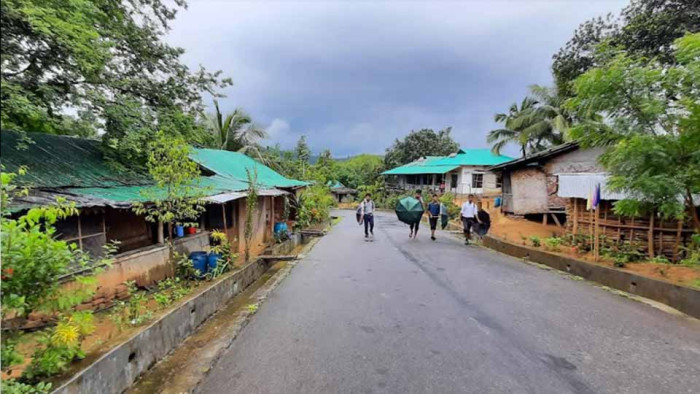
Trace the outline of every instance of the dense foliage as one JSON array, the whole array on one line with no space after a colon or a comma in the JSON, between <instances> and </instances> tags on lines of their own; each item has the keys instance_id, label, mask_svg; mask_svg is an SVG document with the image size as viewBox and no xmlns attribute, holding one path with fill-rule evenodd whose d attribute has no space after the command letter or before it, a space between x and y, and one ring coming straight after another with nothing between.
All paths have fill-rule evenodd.
<instances>
[{"instance_id":1,"label":"dense foliage","mask_svg":"<svg viewBox=\"0 0 700 394\"><path fill-rule=\"evenodd\" d=\"M194 119L202 110L202 96L205 92L216 96L216 90L229 85L231 80L221 79L220 72L209 72L203 68L191 70L181 62L182 49L169 46L163 39L178 9L185 7L184 0L169 2L158 0L68 0L9 0L1 2L0 19L2 34L0 41L2 90L0 119L3 129L94 136L98 130L103 130L106 151L115 159L128 166L145 164L147 157L144 149L153 138L157 130L165 130L194 142L211 137Z\"/></svg>"},{"instance_id":2,"label":"dense foliage","mask_svg":"<svg viewBox=\"0 0 700 394\"><path fill-rule=\"evenodd\" d=\"M41 312L57 317L58 323L55 327L45 332L32 357L32 361L22 375L23 383L12 380L3 383L3 391L11 392L21 390L42 391L47 385L29 386L25 383L37 383L38 379L47 377L63 371L75 357L85 357L81 350L82 338L94 330L91 311L75 312L74 307L89 299L94 295L97 285L95 275L79 276L74 278L75 284L71 289L61 289L58 280L60 276L69 273L70 269L91 267L94 274L111 262L110 257L113 247L106 247L104 257L95 261L73 244L56 239L56 222L78 213L74 205L58 199L54 205L33 208L17 218L10 216L7 210L13 196L24 191L18 190L12 183L16 175L12 173L2 173L1 251L2 255L2 319L5 324L7 319L23 319L31 312ZM15 365L24 363L24 358L16 349L21 333L16 324L12 324L2 335L2 372L10 371Z\"/></svg>"},{"instance_id":3,"label":"dense foliage","mask_svg":"<svg viewBox=\"0 0 700 394\"><path fill-rule=\"evenodd\" d=\"M596 46L607 41L612 45L626 51L631 56L640 56L657 59L661 63L670 64L674 63L673 42L688 32L700 32L700 3L695 0L633 0L631 4L622 10L619 16L592 19L581 24L567 44L554 55L553 70L557 86L563 97L571 97L573 93L571 84L579 76L591 68L600 65L596 53Z\"/></svg>"},{"instance_id":4,"label":"dense foliage","mask_svg":"<svg viewBox=\"0 0 700 394\"><path fill-rule=\"evenodd\" d=\"M606 45L600 45L595 59L600 66L589 70L578 78L573 85L576 96L566 104L587 120L574 125L571 130L572 136L579 139L585 146L602 146L607 148L600 161L612 175L609 184L612 189L627 192L630 198L617 202L615 210L631 216L650 209L657 209L665 216L682 217L684 213L692 218L696 229L700 230L700 223L693 201L693 195L700 193L700 33L686 35L674 42L676 63L670 65L657 59L649 59Z\"/></svg>"},{"instance_id":5,"label":"dense foliage","mask_svg":"<svg viewBox=\"0 0 700 394\"><path fill-rule=\"evenodd\" d=\"M431 129L422 129L418 131L412 131L403 139L396 139L392 146L387 148L384 160L386 168L392 168L406 164L425 156L444 156L459 151L459 144L451 137L451 127L436 132Z\"/></svg>"},{"instance_id":6,"label":"dense foliage","mask_svg":"<svg viewBox=\"0 0 700 394\"><path fill-rule=\"evenodd\" d=\"M295 224L296 228L306 228L315 223L321 223L327 221L330 216L330 207L334 204L334 200L326 186L318 184L306 188L296 199L297 220Z\"/></svg>"},{"instance_id":7,"label":"dense foliage","mask_svg":"<svg viewBox=\"0 0 700 394\"><path fill-rule=\"evenodd\" d=\"M155 186L145 190L143 198L149 203L138 202L134 204L133 208L136 213L142 215L150 222L169 224L175 223L179 225L196 224L196 219L204 209L204 204L202 200L206 193L206 189L199 184L199 166L189 158L191 149L182 138L168 137L161 131L150 145L147 165L150 174L155 182Z\"/></svg>"}]
</instances>

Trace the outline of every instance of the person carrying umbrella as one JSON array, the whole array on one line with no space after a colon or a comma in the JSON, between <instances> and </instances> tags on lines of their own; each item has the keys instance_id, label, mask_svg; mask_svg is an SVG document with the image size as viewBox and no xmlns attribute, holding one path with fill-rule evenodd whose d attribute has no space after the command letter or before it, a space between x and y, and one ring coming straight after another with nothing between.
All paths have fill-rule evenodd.
<instances>
[{"instance_id":1,"label":"person carrying umbrella","mask_svg":"<svg viewBox=\"0 0 700 394\"><path fill-rule=\"evenodd\" d=\"M411 235L409 238L413 237L414 231L417 231L417 225L416 223L420 221L424 213L424 207L421 201L413 197L408 196L400 199L397 203L395 210L398 220L409 225L411 228Z\"/></svg>"},{"instance_id":2,"label":"person carrying umbrella","mask_svg":"<svg viewBox=\"0 0 700 394\"><path fill-rule=\"evenodd\" d=\"M461 206L461 217L465 239L465 244L469 245L470 238L472 226L475 224L478 211L477 207L473 200L475 195L469 193L468 200Z\"/></svg>"},{"instance_id":3,"label":"person carrying umbrella","mask_svg":"<svg viewBox=\"0 0 700 394\"><path fill-rule=\"evenodd\" d=\"M487 211L483 209L482 202L478 202L477 205L478 211L476 217L476 219L478 222L477 234L482 238L487 233L490 227L491 223L490 216Z\"/></svg>"},{"instance_id":4,"label":"person carrying umbrella","mask_svg":"<svg viewBox=\"0 0 700 394\"><path fill-rule=\"evenodd\" d=\"M413 237L415 240L419 228L420 220L422 216L418 218L418 220L410 224L409 223L410 229L409 239ZM424 211L425 207L424 201L422 197L422 190L418 189L417 189L414 197L420 204L422 211L423 209Z\"/></svg>"},{"instance_id":5,"label":"person carrying umbrella","mask_svg":"<svg viewBox=\"0 0 700 394\"><path fill-rule=\"evenodd\" d=\"M364 199L360 205L361 217L364 222L364 226L365 238L369 238L369 234L373 235L374 222L373 213L375 209L375 204L371 198L371 194L367 193Z\"/></svg>"}]
</instances>

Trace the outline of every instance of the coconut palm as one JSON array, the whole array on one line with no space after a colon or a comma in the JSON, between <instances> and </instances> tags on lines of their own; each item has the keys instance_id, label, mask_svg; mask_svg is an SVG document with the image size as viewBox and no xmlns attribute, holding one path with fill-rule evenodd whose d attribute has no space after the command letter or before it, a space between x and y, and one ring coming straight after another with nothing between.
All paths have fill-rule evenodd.
<instances>
[{"instance_id":1,"label":"coconut palm","mask_svg":"<svg viewBox=\"0 0 700 394\"><path fill-rule=\"evenodd\" d=\"M492 151L497 154L509 143L515 143L519 145L524 158L527 153L527 149L531 138L529 134L526 130L531 126L529 117L533 109L537 102L532 97L525 97L519 107L517 103L511 104L508 113L499 113L494 116L494 120L498 123L502 123L505 127L503 128L490 131L487 137L487 143L495 143L492 147Z\"/></svg>"},{"instance_id":2,"label":"coconut palm","mask_svg":"<svg viewBox=\"0 0 700 394\"><path fill-rule=\"evenodd\" d=\"M208 116L209 120L209 128L215 138L215 142L216 148L244 153L257 159L262 159L262 155L260 151L258 141L267 137L267 133L253 122L251 117L242 108L237 108L231 113L225 116L221 112L219 106L218 101L214 99L215 113Z\"/></svg>"},{"instance_id":3,"label":"coconut palm","mask_svg":"<svg viewBox=\"0 0 700 394\"><path fill-rule=\"evenodd\" d=\"M533 96L526 97L521 103L519 108L517 104L512 104L507 114L501 113L495 115L495 122L503 123L504 128L491 131L486 139L490 143L495 143L491 149L498 154L502 148L509 143L517 143L524 157L529 153L533 153L563 142L565 132L570 122L571 117L563 108L563 101L553 89L536 85L530 87Z\"/></svg>"}]
</instances>

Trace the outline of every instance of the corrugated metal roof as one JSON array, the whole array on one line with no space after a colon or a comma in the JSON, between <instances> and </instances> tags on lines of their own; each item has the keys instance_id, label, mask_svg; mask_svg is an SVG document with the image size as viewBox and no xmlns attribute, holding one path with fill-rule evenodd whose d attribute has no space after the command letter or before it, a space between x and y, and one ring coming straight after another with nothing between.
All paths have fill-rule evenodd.
<instances>
[{"instance_id":1,"label":"corrugated metal roof","mask_svg":"<svg viewBox=\"0 0 700 394\"><path fill-rule=\"evenodd\" d=\"M459 165L450 165L434 166L430 165L422 166L412 166L406 165L389 170L382 173L384 175L401 175L424 174L443 174L450 171L460 167Z\"/></svg>"},{"instance_id":2,"label":"corrugated metal roof","mask_svg":"<svg viewBox=\"0 0 700 394\"><path fill-rule=\"evenodd\" d=\"M308 183L296 180L289 179L278 173L266 166L241 153L222 150L208 149L194 149L191 158L202 166L217 174L241 180L247 180L247 174L246 169L257 170L257 180L262 186L271 188L280 187L296 187L309 185Z\"/></svg>"},{"instance_id":3,"label":"corrugated metal roof","mask_svg":"<svg viewBox=\"0 0 700 394\"><path fill-rule=\"evenodd\" d=\"M602 200L619 200L629 197L624 193L614 192L607 190L607 183L608 175L604 173L576 173L572 174L558 174L558 190L557 194L559 197L576 198L582 198L586 199L595 189L596 185L600 184Z\"/></svg>"},{"instance_id":4,"label":"corrugated metal roof","mask_svg":"<svg viewBox=\"0 0 700 394\"><path fill-rule=\"evenodd\" d=\"M22 166L28 167L27 176L18 177L18 184L32 187L30 196L14 199L11 210L18 211L55 202L56 197L62 197L80 207L102 206L129 207L131 203L148 201L150 196L161 194L146 174L120 172L110 167L102 157L100 141L38 133L26 133L31 142L24 149L19 143L23 142L20 132L2 132L2 162L7 172L15 172ZM216 174L212 176L203 176L198 179L197 184L206 189L207 194L214 195L244 191L248 189L245 168L256 168L261 188L260 195L277 196L287 193L275 187L295 187L308 185L308 183L289 179L240 153L207 149L194 149L193 159Z\"/></svg>"},{"instance_id":5,"label":"corrugated metal roof","mask_svg":"<svg viewBox=\"0 0 700 394\"><path fill-rule=\"evenodd\" d=\"M223 193L211 196L206 197L204 200L215 203L219 203L219 204L235 200L246 197L248 193L240 192L232 192L228 193Z\"/></svg>"},{"instance_id":6,"label":"corrugated metal roof","mask_svg":"<svg viewBox=\"0 0 700 394\"><path fill-rule=\"evenodd\" d=\"M452 156L443 157L431 164L434 165L449 165L472 166L489 166L499 164L513 160L513 158L507 156L494 154L490 149L461 149L456 155Z\"/></svg>"},{"instance_id":7,"label":"corrugated metal roof","mask_svg":"<svg viewBox=\"0 0 700 394\"><path fill-rule=\"evenodd\" d=\"M578 142L572 141L552 147L525 157L516 159L492 166L490 169L492 170L518 167L526 165L530 163L549 158L578 149L579 147Z\"/></svg>"},{"instance_id":8,"label":"corrugated metal roof","mask_svg":"<svg viewBox=\"0 0 700 394\"><path fill-rule=\"evenodd\" d=\"M7 172L17 172L20 166L27 166L27 174L16 178L17 184L34 187L52 188L71 187L106 187L122 185L141 185L150 183L150 179L146 173L126 172L119 172L110 167L103 157L100 145L101 141L88 139L40 133L19 133L12 131L2 131L2 142L0 146L0 161Z\"/></svg>"},{"instance_id":9,"label":"corrugated metal roof","mask_svg":"<svg viewBox=\"0 0 700 394\"><path fill-rule=\"evenodd\" d=\"M506 156L494 154L490 149L461 149L458 153L448 156L429 156L415 161L399 167L388 170L382 173L384 175L400 175L423 174L443 174L453 170L461 166L489 166L510 161L512 158Z\"/></svg>"}]
</instances>

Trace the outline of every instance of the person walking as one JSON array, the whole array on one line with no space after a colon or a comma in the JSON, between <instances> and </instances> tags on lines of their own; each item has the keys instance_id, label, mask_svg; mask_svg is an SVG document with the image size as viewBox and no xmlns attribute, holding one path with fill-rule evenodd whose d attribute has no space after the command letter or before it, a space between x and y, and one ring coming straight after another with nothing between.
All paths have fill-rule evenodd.
<instances>
[{"instance_id":1,"label":"person walking","mask_svg":"<svg viewBox=\"0 0 700 394\"><path fill-rule=\"evenodd\" d=\"M433 194L431 203L428 204L429 221L430 225L431 233L431 240L436 241L435 233L440 216L442 207L437 194Z\"/></svg>"},{"instance_id":2,"label":"person walking","mask_svg":"<svg viewBox=\"0 0 700 394\"><path fill-rule=\"evenodd\" d=\"M371 233L372 237L373 235L374 222L373 213L375 209L375 204L371 198L371 194L368 192L360 205L362 218L364 225L365 238L368 238Z\"/></svg>"},{"instance_id":3,"label":"person walking","mask_svg":"<svg viewBox=\"0 0 700 394\"><path fill-rule=\"evenodd\" d=\"M461 206L461 217L465 239L465 244L469 245L472 227L476 221L476 218L478 210L476 205L473 200L474 200L474 195L469 193L468 200Z\"/></svg>"},{"instance_id":4,"label":"person walking","mask_svg":"<svg viewBox=\"0 0 700 394\"><path fill-rule=\"evenodd\" d=\"M410 230L409 239L411 238L415 239L419 228L420 220L417 221L417 222L410 224ZM414 198L419 201L423 209L425 209L425 205L424 201L422 197L422 191L419 189L415 191L415 195Z\"/></svg>"},{"instance_id":5,"label":"person walking","mask_svg":"<svg viewBox=\"0 0 700 394\"><path fill-rule=\"evenodd\" d=\"M478 211L477 212L476 219L478 223L477 233L481 238L487 233L490 228L491 223L490 216L487 211L483 209L482 202L478 202L477 207Z\"/></svg>"}]
</instances>

